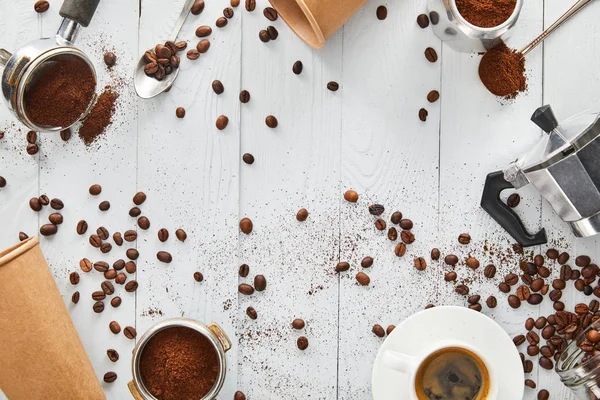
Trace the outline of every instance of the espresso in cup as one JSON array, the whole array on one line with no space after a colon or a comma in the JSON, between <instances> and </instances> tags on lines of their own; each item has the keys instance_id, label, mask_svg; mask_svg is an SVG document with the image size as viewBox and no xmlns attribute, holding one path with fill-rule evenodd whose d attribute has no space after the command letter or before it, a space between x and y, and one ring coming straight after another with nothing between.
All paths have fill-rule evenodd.
<instances>
[{"instance_id":1,"label":"espresso in cup","mask_svg":"<svg viewBox=\"0 0 600 400\"><path fill-rule=\"evenodd\" d=\"M484 363L475 353L460 347L447 347L436 351L423 360L418 369L415 378L415 391L419 400L485 400L488 396L490 385L489 371Z\"/></svg>"}]
</instances>

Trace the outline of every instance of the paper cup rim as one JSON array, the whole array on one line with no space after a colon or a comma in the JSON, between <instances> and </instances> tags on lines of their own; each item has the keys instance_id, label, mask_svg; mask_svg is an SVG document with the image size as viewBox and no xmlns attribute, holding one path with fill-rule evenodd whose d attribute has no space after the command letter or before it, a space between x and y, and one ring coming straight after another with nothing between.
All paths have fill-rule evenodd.
<instances>
[{"instance_id":1,"label":"paper cup rim","mask_svg":"<svg viewBox=\"0 0 600 400\"><path fill-rule=\"evenodd\" d=\"M294 33L310 46L316 49L322 49L326 41L323 33L316 19L304 1L305 0L269 0L270 4L276 9L278 13L287 25L291 28ZM315 36L314 38L308 37L300 31L290 19L290 15L286 12L282 12L277 6L278 2L295 2L304 15L310 26Z\"/></svg>"},{"instance_id":2,"label":"paper cup rim","mask_svg":"<svg viewBox=\"0 0 600 400\"><path fill-rule=\"evenodd\" d=\"M39 242L38 235L27 239L1 252L0 253L0 267L10 262L36 246Z\"/></svg>"}]
</instances>

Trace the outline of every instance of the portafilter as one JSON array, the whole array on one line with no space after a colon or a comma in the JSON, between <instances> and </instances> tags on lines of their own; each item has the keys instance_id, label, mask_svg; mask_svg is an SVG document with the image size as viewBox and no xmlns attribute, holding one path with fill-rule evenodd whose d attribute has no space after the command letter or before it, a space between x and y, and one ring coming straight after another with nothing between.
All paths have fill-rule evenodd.
<instances>
[{"instance_id":1,"label":"portafilter","mask_svg":"<svg viewBox=\"0 0 600 400\"><path fill-rule=\"evenodd\" d=\"M511 164L507 169L489 174L486 180L481 205L512 237L524 247L547 243L546 234L544 228L536 234L531 234L525 229L519 216L500 199L500 193L507 188L520 188L531 183L551 205L555 211L570 227L576 237L588 237L600 233L600 112L585 111L559 124L550 106L546 105L537 109L531 118L545 133L538 143L526 154Z\"/></svg>"},{"instance_id":2,"label":"portafilter","mask_svg":"<svg viewBox=\"0 0 600 400\"><path fill-rule=\"evenodd\" d=\"M25 106L25 96L28 91L43 75L45 70L58 61L67 61L75 59L83 60L90 70L96 81L95 67L83 51L73 46L81 26L87 27L91 21L100 0L65 0L59 12L63 19L58 31L54 38L44 38L30 42L12 54L6 50L0 48L0 67L4 68L1 81L2 97L7 106L23 124L35 131L58 131L66 129L70 126L41 126L32 121L27 114ZM79 120L87 115L95 101L95 95L91 100L85 112L80 116ZM77 120L70 124L74 124Z\"/></svg>"}]
</instances>

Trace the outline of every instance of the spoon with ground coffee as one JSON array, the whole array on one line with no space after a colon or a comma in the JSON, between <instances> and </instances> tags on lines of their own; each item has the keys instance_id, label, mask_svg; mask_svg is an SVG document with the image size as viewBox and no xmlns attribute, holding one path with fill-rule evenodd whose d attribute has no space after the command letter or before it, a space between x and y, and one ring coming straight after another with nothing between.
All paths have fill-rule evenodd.
<instances>
[{"instance_id":1,"label":"spoon with ground coffee","mask_svg":"<svg viewBox=\"0 0 600 400\"><path fill-rule=\"evenodd\" d=\"M177 48L175 43L178 35L195 1L196 0L186 0L180 15L170 36L170 40L166 42L164 46L160 44L153 49L146 51L138 63L134 75L134 86L139 97L148 99L156 96L169 89L179 74L179 57L175 54L183 48Z\"/></svg>"},{"instance_id":2,"label":"spoon with ground coffee","mask_svg":"<svg viewBox=\"0 0 600 400\"><path fill-rule=\"evenodd\" d=\"M479 66L479 75L482 82L489 91L494 95L511 99L516 97L519 93L527 89L527 84L525 74L525 55L527 54L541 43L562 25L573 16L594 0L579 0L570 8L553 24L524 48L519 51L509 48L502 42L484 54Z\"/></svg>"}]
</instances>

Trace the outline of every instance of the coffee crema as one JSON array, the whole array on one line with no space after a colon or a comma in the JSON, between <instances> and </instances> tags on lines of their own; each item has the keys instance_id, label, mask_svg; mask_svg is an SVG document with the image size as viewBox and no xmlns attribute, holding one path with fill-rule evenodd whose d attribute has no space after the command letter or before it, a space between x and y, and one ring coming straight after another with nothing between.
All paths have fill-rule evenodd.
<instances>
[{"instance_id":1,"label":"coffee crema","mask_svg":"<svg viewBox=\"0 0 600 400\"><path fill-rule=\"evenodd\" d=\"M449 347L437 351L428 356L421 364L417 372L415 380L415 390L419 400L486 400L490 386L490 379L488 369L480 358L471 351L458 347Z\"/></svg>"}]
</instances>

